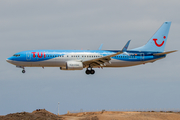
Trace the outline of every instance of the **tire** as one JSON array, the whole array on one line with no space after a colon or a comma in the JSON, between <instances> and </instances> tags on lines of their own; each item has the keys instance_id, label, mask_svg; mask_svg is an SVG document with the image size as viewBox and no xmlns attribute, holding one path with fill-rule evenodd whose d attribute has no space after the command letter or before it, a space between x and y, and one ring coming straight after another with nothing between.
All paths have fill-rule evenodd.
<instances>
[{"instance_id":1,"label":"tire","mask_svg":"<svg viewBox=\"0 0 180 120\"><path fill-rule=\"evenodd\" d=\"M90 71L88 70L86 70L86 74L89 75L90 73Z\"/></svg>"},{"instance_id":2,"label":"tire","mask_svg":"<svg viewBox=\"0 0 180 120\"><path fill-rule=\"evenodd\" d=\"M25 70L22 70L22 73L25 73Z\"/></svg>"},{"instance_id":3,"label":"tire","mask_svg":"<svg viewBox=\"0 0 180 120\"><path fill-rule=\"evenodd\" d=\"M92 75L93 74L95 73L95 70L92 70L90 71Z\"/></svg>"}]
</instances>

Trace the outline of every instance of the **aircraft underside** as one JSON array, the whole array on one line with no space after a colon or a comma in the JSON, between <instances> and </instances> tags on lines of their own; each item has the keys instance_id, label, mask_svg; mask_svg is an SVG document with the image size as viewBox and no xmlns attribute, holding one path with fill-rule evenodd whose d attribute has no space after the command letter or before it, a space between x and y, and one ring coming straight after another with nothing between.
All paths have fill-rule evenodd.
<instances>
[{"instance_id":1,"label":"aircraft underside","mask_svg":"<svg viewBox=\"0 0 180 120\"><path fill-rule=\"evenodd\" d=\"M85 66L84 64L82 69L69 69L72 70L82 70L83 68L87 68L86 69L85 73L88 74L93 74L96 72L92 69L94 68L98 68L111 67L126 67L138 65L147 63L157 61L155 60L161 59L163 58L157 58L159 59L155 59L143 61L126 61L113 59L109 62L102 65L104 66ZM14 61L10 63L16 65L16 67L23 68L22 73L25 73L25 67L43 67L41 68L48 67L60 67L61 70L68 70L67 67L67 62L65 61L56 61L56 62L53 60L46 60L48 61L34 62L28 62Z\"/></svg>"}]
</instances>

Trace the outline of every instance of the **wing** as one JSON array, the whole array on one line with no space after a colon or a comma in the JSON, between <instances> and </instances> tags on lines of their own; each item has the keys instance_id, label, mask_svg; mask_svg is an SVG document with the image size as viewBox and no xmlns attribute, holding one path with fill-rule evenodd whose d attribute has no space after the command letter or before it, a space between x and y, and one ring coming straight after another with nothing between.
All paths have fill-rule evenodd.
<instances>
[{"instance_id":1,"label":"wing","mask_svg":"<svg viewBox=\"0 0 180 120\"><path fill-rule=\"evenodd\" d=\"M178 51L176 50L172 51L171 51L159 53L154 54L152 55L159 56L171 53Z\"/></svg>"},{"instance_id":2,"label":"wing","mask_svg":"<svg viewBox=\"0 0 180 120\"><path fill-rule=\"evenodd\" d=\"M94 59L83 61L83 64L87 67L91 66L91 67L95 66L100 67L106 66L105 62L106 63L110 63L111 57L113 57L123 53L123 52L127 51L128 46L130 41L128 41L122 50L114 54L109 55Z\"/></svg>"}]
</instances>

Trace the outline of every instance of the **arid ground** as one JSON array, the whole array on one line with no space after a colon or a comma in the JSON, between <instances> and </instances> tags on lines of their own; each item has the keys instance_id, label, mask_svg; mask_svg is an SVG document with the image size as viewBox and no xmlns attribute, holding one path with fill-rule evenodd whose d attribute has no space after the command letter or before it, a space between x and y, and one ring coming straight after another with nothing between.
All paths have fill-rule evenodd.
<instances>
[{"instance_id":1,"label":"arid ground","mask_svg":"<svg viewBox=\"0 0 180 120\"><path fill-rule=\"evenodd\" d=\"M26 112L16 113L12 113L4 116L0 116L0 120L180 120L180 113L178 112L170 112L172 111L166 112L155 112L151 111L147 112L124 112L116 111L118 112L113 111L109 111L93 112L72 113L61 115L57 115L47 111L44 109L38 109L40 110L36 110L31 113Z\"/></svg>"}]
</instances>

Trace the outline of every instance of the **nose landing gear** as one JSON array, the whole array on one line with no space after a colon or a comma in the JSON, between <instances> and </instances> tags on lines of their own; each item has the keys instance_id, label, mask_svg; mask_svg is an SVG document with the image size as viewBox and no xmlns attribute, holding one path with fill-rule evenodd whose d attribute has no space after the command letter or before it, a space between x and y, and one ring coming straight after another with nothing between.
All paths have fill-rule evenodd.
<instances>
[{"instance_id":1,"label":"nose landing gear","mask_svg":"<svg viewBox=\"0 0 180 120\"><path fill-rule=\"evenodd\" d=\"M23 69L22 72L24 74L26 72L24 66L15 66L18 68L22 68Z\"/></svg>"},{"instance_id":2,"label":"nose landing gear","mask_svg":"<svg viewBox=\"0 0 180 120\"><path fill-rule=\"evenodd\" d=\"M91 68L89 71L87 67L87 70L85 72L87 75L92 74L96 73L94 72L96 71Z\"/></svg>"},{"instance_id":3,"label":"nose landing gear","mask_svg":"<svg viewBox=\"0 0 180 120\"><path fill-rule=\"evenodd\" d=\"M26 72L23 68L22 73L24 74Z\"/></svg>"}]
</instances>

